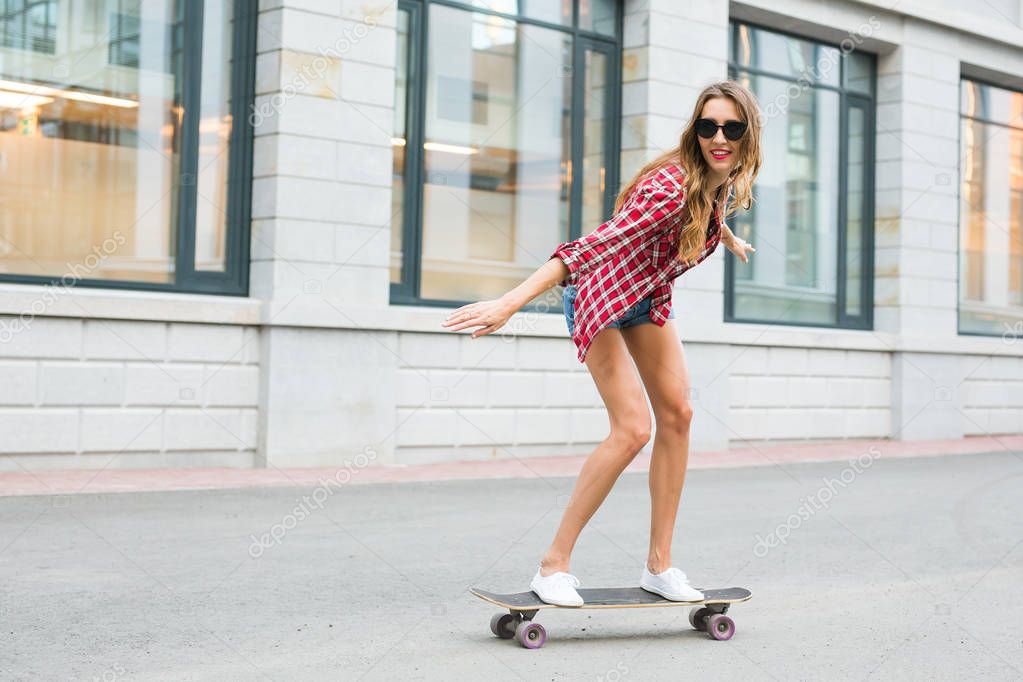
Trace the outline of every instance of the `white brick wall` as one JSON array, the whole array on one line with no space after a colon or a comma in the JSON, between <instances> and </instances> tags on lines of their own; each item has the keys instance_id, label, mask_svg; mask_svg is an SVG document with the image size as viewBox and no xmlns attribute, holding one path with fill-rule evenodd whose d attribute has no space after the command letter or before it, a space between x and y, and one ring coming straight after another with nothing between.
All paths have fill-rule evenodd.
<instances>
[{"instance_id":1,"label":"white brick wall","mask_svg":"<svg viewBox=\"0 0 1023 682\"><path fill-rule=\"evenodd\" d=\"M215 465L252 466L255 458L256 415L258 407L258 339L253 328L223 325L131 321L81 320L38 318L0 346L0 455L0 471L38 467L141 467L163 465L170 462L183 466Z\"/></svg>"},{"instance_id":2,"label":"white brick wall","mask_svg":"<svg viewBox=\"0 0 1023 682\"><path fill-rule=\"evenodd\" d=\"M0 385L3 389L0 393L0 405L34 405L36 398L37 373L34 361L2 361L0 365Z\"/></svg>"},{"instance_id":3,"label":"white brick wall","mask_svg":"<svg viewBox=\"0 0 1023 682\"><path fill-rule=\"evenodd\" d=\"M732 349L735 358L728 368L731 399L729 428L733 431L732 441L752 440L886 437L890 433L891 415L891 381L890 357L889 353L806 348L737 346Z\"/></svg>"},{"instance_id":4,"label":"white brick wall","mask_svg":"<svg viewBox=\"0 0 1023 682\"><path fill-rule=\"evenodd\" d=\"M398 337L398 371L396 461L408 463L440 458L453 459L499 458L587 451L607 435L607 419L598 394L588 371L576 360L570 339L482 337L474 340L466 335L435 333L401 333ZM546 443L546 450L535 447Z\"/></svg>"},{"instance_id":5,"label":"white brick wall","mask_svg":"<svg viewBox=\"0 0 1023 682\"><path fill-rule=\"evenodd\" d=\"M1004 357L972 358L968 364L970 374L960 387L963 394L963 411L966 435L998 435L1023 433L1023 357Z\"/></svg>"},{"instance_id":6,"label":"white brick wall","mask_svg":"<svg viewBox=\"0 0 1023 682\"><path fill-rule=\"evenodd\" d=\"M877 168L875 178L877 195L876 210L877 252L875 280L877 294L876 328L897 333L956 336L958 246L953 238L931 240L935 232L956 235L959 212L958 186L960 61L947 55L947 43L941 31L920 31L912 44L905 44L878 59Z\"/></svg>"},{"instance_id":7,"label":"white brick wall","mask_svg":"<svg viewBox=\"0 0 1023 682\"><path fill-rule=\"evenodd\" d=\"M544 454L590 451L608 432L607 416L588 372L573 359L570 340L521 338L508 343L495 339L471 340L464 336L422 333L401 333L398 340L402 360L415 359L399 367L397 462L524 456L531 446L550 443ZM751 441L890 437L894 433L892 353L881 351L701 344L686 344L697 412L693 447L723 447ZM1023 413L1023 401L1009 397L1023 380L1023 366L997 357L990 361L1004 373L995 381L979 371L963 388L966 416L985 410L983 424L998 424L1004 433L1023 431L1012 419ZM506 362L519 369L468 367L458 362L459 347L488 348L510 353ZM727 366L714 367L706 355L716 348L727 352ZM714 434L701 446L699 430L725 432L725 445L714 445ZM944 375L935 374L924 391L933 399ZM538 370L533 367L561 365L560 357L567 357L576 368ZM915 356L911 362L923 371L935 372L926 359ZM712 401L724 394L731 397L722 407ZM905 419L926 420L926 412ZM969 356L981 364L984 356ZM549 343L546 357L539 350ZM1020 377L1006 384L1005 376Z\"/></svg>"},{"instance_id":8,"label":"white brick wall","mask_svg":"<svg viewBox=\"0 0 1023 682\"><path fill-rule=\"evenodd\" d=\"M264 0L260 3L256 111L261 113L255 126L251 290L253 297L285 303L297 296L324 317L333 317L332 307L350 304L387 305L391 192L396 4L387 1L333 2Z\"/></svg>"}]
</instances>

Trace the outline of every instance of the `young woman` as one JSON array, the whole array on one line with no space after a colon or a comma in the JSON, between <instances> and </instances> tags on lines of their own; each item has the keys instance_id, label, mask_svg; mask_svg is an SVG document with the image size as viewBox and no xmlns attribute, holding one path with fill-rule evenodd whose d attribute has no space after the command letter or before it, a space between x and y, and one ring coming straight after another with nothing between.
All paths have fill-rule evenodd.
<instances>
[{"instance_id":1,"label":"young woman","mask_svg":"<svg viewBox=\"0 0 1023 682\"><path fill-rule=\"evenodd\" d=\"M582 605L577 577L569 573L569 559L578 536L623 471L650 438L651 425L643 390L648 394L657 424L649 472L651 515L649 552L639 586L675 601L698 601L704 597L670 561L673 532L687 467L690 427L693 411L688 399L689 381L682 345L672 324L672 281L713 253L720 241L745 264L753 247L730 231L724 220L728 201L734 196L746 210L751 206L751 188L761 166L759 108L753 93L734 81L723 81L704 88L678 146L645 165L617 196L614 216L587 235L559 246L545 265L500 299L471 303L454 310L441 325L453 331L474 327L472 339L495 332L528 301L557 284L564 287L565 316L580 361L585 363L606 406L610 422L610 434L585 461L558 530L529 586L544 602L568 606Z\"/></svg>"}]
</instances>

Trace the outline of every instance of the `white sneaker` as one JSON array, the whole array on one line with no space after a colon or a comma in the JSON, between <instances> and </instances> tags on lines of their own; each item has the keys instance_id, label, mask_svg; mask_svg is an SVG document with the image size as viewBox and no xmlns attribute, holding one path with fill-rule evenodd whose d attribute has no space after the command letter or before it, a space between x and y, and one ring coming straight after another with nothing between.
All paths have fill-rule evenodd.
<instances>
[{"instance_id":1,"label":"white sneaker","mask_svg":"<svg viewBox=\"0 0 1023 682\"><path fill-rule=\"evenodd\" d=\"M702 592L690 586L685 573L679 569L672 567L659 574L652 574L645 564L639 586L646 590L657 594L671 601L701 601L705 598Z\"/></svg>"},{"instance_id":2,"label":"white sneaker","mask_svg":"<svg viewBox=\"0 0 1023 682\"><path fill-rule=\"evenodd\" d=\"M575 576L565 572L556 572L548 576L542 576L539 567L529 586L543 602L561 606L580 606L585 602L575 589L581 584Z\"/></svg>"}]
</instances>

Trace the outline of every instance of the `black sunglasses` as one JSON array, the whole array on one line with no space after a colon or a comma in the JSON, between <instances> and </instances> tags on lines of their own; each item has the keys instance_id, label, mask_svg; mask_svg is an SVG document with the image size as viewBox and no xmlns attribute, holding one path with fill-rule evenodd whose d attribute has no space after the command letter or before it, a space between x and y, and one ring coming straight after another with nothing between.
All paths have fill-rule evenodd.
<instances>
[{"instance_id":1,"label":"black sunglasses","mask_svg":"<svg viewBox=\"0 0 1023 682\"><path fill-rule=\"evenodd\" d=\"M724 124L720 125L713 120L708 118L698 118L695 124L696 133L701 137L708 139L714 138L719 128L723 129L724 135L728 140L734 141L740 139L744 134L747 128L747 123L742 121L732 120L728 121Z\"/></svg>"}]
</instances>

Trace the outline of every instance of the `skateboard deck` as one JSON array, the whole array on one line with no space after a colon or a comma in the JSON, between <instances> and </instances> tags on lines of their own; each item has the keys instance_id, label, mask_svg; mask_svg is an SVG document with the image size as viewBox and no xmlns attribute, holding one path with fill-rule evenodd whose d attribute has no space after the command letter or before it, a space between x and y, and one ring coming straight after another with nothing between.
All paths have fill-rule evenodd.
<instances>
[{"instance_id":1,"label":"skateboard deck","mask_svg":"<svg viewBox=\"0 0 1023 682\"><path fill-rule=\"evenodd\" d=\"M697 630L706 632L714 639L723 641L731 638L735 631L734 621L725 614L731 605L749 600L753 595L748 589L736 587L717 589L698 588L705 596L705 600L688 602L672 601L638 587L618 588L583 588L577 590L585 603L578 607L567 607L544 603L533 591L514 593L497 593L473 587L469 590L480 599L507 609L508 613L496 614L491 620L491 630L496 636L506 639L515 639L524 647L532 649L541 648L546 640L546 632L542 626L532 620L538 611L544 609L600 609L687 606L693 607L689 615L690 624Z\"/></svg>"}]
</instances>

